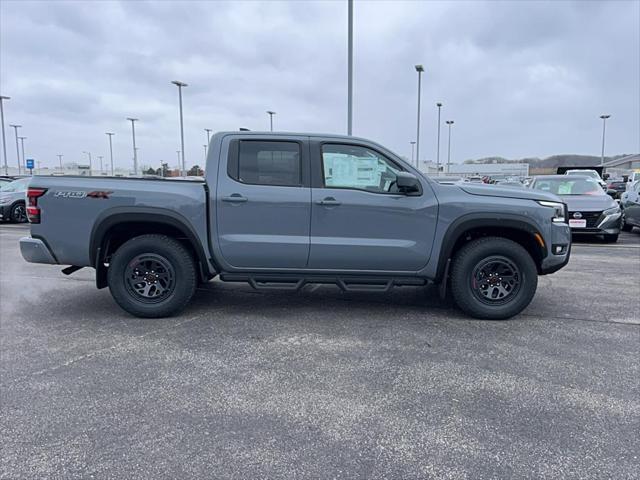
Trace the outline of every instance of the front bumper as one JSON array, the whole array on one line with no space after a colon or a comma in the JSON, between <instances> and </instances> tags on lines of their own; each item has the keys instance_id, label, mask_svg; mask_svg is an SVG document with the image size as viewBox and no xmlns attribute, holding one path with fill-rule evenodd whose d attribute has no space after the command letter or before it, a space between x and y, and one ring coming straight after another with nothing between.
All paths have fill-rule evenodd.
<instances>
[{"instance_id":1,"label":"front bumper","mask_svg":"<svg viewBox=\"0 0 640 480\"><path fill-rule=\"evenodd\" d=\"M54 255L43 241L39 239L30 237L24 237L19 240L20 251L23 257L27 262L33 263L56 264L58 263Z\"/></svg>"},{"instance_id":2,"label":"front bumper","mask_svg":"<svg viewBox=\"0 0 640 480\"><path fill-rule=\"evenodd\" d=\"M549 235L545 237L546 242L551 242L546 245L547 254L542 260L540 267L540 274L544 275L553 273L559 270L568 264L571 251L571 230L567 224L563 223L552 223L550 228ZM555 254L554 250L556 246L566 246L561 254Z\"/></svg>"}]
</instances>

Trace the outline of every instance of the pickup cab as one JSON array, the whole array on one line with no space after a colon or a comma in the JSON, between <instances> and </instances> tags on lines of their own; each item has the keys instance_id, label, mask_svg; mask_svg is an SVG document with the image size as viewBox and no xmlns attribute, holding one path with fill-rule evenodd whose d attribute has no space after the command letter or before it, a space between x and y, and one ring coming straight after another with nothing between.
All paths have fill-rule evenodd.
<instances>
[{"instance_id":1,"label":"pickup cab","mask_svg":"<svg viewBox=\"0 0 640 480\"><path fill-rule=\"evenodd\" d=\"M505 319L520 313L535 295L538 275L553 273L568 263L572 243L565 206L557 196L539 191L466 183L440 184L427 177L391 151L374 142L350 136L248 132L223 132L215 134L210 141L204 181L157 179L34 176L27 190L27 206L31 235L20 240L21 255L29 262L66 265L66 275L82 267L95 268L97 288L109 287L112 297L126 311L138 317L160 317L175 314L187 306L198 285L215 277L227 282L247 282L255 289L287 288L295 291L311 283L332 283L345 290L387 291L393 287L438 284L441 295L451 294L459 307L470 316L482 319Z\"/></svg>"}]
</instances>

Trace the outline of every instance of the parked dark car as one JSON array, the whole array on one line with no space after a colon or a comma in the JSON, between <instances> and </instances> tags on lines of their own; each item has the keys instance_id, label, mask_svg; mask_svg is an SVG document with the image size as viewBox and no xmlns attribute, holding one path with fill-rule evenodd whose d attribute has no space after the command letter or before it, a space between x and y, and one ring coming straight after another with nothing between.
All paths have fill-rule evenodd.
<instances>
[{"instance_id":1,"label":"parked dark car","mask_svg":"<svg viewBox=\"0 0 640 480\"><path fill-rule=\"evenodd\" d=\"M0 184L0 220L7 221L11 221L17 223L26 223L27 219L25 203L27 186L32 177L26 177L7 183Z\"/></svg>"},{"instance_id":2,"label":"parked dark car","mask_svg":"<svg viewBox=\"0 0 640 480\"><path fill-rule=\"evenodd\" d=\"M536 176L530 184L530 188L558 195L567 204L569 225L573 234L602 235L606 242L616 242L618 238L622 220L621 209L617 202L602 189L598 181L589 177L566 175Z\"/></svg>"},{"instance_id":3,"label":"parked dark car","mask_svg":"<svg viewBox=\"0 0 640 480\"><path fill-rule=\"evenodd\" d=\"M622 219L622 230L627 231L631 231L635 225L635 227L640 227L640 180L632 185L631 189L621 195L620 204L623 212Z\"/></svg>"},{"instance_id":4,"label":"parked dark car","mask_svg":"<svg viewBox=\"0 0 640 480\"><path fill-rule=\"evenodd\" d=\"M607 183L607 189L610 190L614 190L616 193L616 198L620 198L621 195L626 191L627 187L627 183L623 180L613 180L608 182Z\"/></svg>"}]
</instances>

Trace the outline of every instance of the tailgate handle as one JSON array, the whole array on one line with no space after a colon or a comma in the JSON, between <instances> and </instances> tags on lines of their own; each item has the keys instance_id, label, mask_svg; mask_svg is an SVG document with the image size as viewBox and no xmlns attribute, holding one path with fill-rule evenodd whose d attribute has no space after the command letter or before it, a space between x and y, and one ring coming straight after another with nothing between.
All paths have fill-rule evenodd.
<instances>
[{"instance_id":1,"label":"tailgate handle","mask_svg":"<svg viewBox=\"0 0 640 480\"><path fill-rule=\"evenodd\" d=\"M229 196L224 196L222 197L222 201L226 202L239 203L246 202L249 200L248 199L240 194L236 193L233 194Z\"/></svg>"},{"instance_id":2,"label":"tailgate handle","mask_svg":"<svg viewBox=\"0 0 640 480\"><path fill-rule=\"evenodd\" d=\"M317 202L318 205L331 206L337 206L341 205L341 202L337 201L334 197L327 197Z\"/></svg>"}]
</instances>

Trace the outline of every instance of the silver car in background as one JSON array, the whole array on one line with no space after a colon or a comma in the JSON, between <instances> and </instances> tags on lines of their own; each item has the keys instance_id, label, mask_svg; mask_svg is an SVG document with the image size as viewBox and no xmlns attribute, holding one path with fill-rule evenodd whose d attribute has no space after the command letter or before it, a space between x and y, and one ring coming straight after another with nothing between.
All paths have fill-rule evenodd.
<instances>
[{"instance_id":1,"label":"silver car in background","mask_svg":"<svg viewBox=\"0 0 640 480\"><path fill-rule=\"evenodd\" d=\"M621 227L622 215L619 204L604 191L598 181L591 177L574 175L549 175L534 177L529 188L558 195L567 206L569 225L573 234L602 235L605 241L613 243L617 241Z\"/></svg>"},{"instance_id":2,"label":"silver car in background","mask_svg":"<svg viewBox=\"0 0 640 480\"><path fill-rule=\"evenodd\" d=\"M26 193L27 187L32 177L26 177L7 183L0 183L0 220L5 221L9 221L17 223L23 223L27 222L26 207Z\"/></svg>"}]
</instances>

